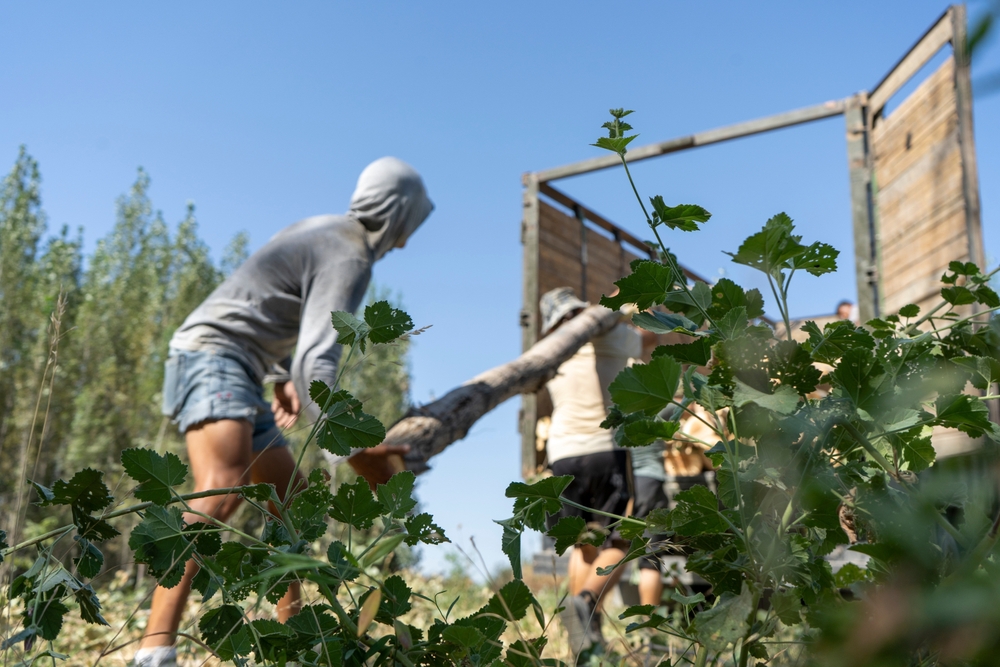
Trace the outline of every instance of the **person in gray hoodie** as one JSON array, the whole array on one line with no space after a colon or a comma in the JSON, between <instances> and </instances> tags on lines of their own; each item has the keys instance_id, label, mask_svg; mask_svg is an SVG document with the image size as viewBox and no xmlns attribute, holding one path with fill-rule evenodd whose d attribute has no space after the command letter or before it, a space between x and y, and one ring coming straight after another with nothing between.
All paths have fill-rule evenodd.
<instances>
[{"instance_id":1,"label":"person in gray hoodie","mask_svg":"<svg viewBox=\"0 0 1000 667\"><path fill-rule=\"evenodd\" d=\"M401 248L433 209L420 176L409 164L387 156L370 164L361 174L347 214L310 217L282 230L238 268L188 317L171 339L164 380L163 411L184 434L196 491L238 486L252 481L274 484L280 498L301 478L281 432L302 412L313 421L321 409L308 398L308 386L313 379L334 385L341 351L330 317L333 311L356 312L364 296L374 263L394 248ZM182 581L176 587L155 589L145 635L133 664L145 667L173 667L176 663L175 642L181 616L197 566L189 560ZM386 482L395 470L388 457L406 453L407 446L381 446L356 452L346 459L371 485ZM225 521L242 500L237 494L189 501L196 514L184 514L188 524L206 520L204 515ZM282 622L299 610L299 590L294 584L277 607ZM274 382L275 401L269 406L263 399L263 383Z\"/></svg>"}]
</instances>

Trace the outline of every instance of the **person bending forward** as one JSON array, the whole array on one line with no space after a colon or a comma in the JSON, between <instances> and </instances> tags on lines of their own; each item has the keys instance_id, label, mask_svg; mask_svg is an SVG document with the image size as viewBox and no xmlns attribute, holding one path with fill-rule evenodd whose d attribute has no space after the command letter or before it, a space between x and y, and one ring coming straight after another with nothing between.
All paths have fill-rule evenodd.
<instances>
[{"instance_id":1,"label":"person bending forward","mask_svg":"<svg viewBox=\"0 0 1000 667\"><path fill-rule=\"evenodd\" d=\"M308 384L315 379L334 385L341 351L330 318L332 311L356 312L367 289L373 263L394 248L400 248L433 209L418 172L397 158L386 157L373 162L361 173L347 214L310 217L283 229L235 271L187 318L171 339L164 380L163 411L184 434L196 491L237 486L251 481L273 484L282 500L293 484L294 461L279 428L290 426L303 409L312 420L319 416L320 408L308 399ZM143 667L173 667L177 662L173 646L197 564L190 560L180 585L155 589L147 627L134 663ZM388 455L405 453L406 447L382 445L355 453L346 460L372 485L386 482L394 471ZM192 510L222 521L231 516L241 500L238 495L203 498L189 502ZM284 621L299 609L299 589L293 584L278 605L279 620ZM274 381L275 400L270 407L263 399L263 382ZM188 524L206 520L188 512L184 518Z\"/></svg>"}]
</instances>

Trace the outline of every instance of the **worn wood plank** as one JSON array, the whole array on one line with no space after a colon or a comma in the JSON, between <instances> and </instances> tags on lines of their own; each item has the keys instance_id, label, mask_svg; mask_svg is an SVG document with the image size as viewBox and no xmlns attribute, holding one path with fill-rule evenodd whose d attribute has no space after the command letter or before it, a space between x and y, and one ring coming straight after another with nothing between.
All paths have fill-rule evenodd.
<instances>
[{"instance_id":1,"label":"worn wood plank","mask_svg":"<svg viewBox=\"0 0 1000 667\"><path fill-rule=\"evenodd\" d=\"M970 255L973 261L985 270L986 261L982 230L981 211L977 162L974 139L973 116L973 103L970 66L967 43L967 18L965 4L959 4L952 7L953 32L956 58L955 75L955 84L959 138L962 156L964 197L966 206L966 219L969 237ZM1000 409L1000 405L993 405L994 409Z\"/></svg>"},{"instance_id":2,"label":"worn wood plank","mask_svg":"<svg viewBox=\"0 0 1000 667\"><path fill-rule=\"evenodd\" d=\"M625 159L630 163L678 151L717 143L810 122L842 114L846 107L846 100L832 100L824 103L735 124L653 144L646 145L629 150ZM620 157L609 153L603 156L537 172L534 175L543 183L617 166L621 164Z\"/></svg>"},{"instance_id":3,"label":"worn wood plank","mask_svg":"<svg viewBox=\"0 0 1000 667\"><path fill-rule=\"evenodd\" d=\"M876 197L879 223L880 267L885 313L892 312L907 304L936 305L940 288L940 278L951 260L967 260L970 256L969 237L963 191L964 179L961 149L958 134L958 110L954 75L957 60L949 58L886 118L878 121L871 134L874 171L878 189Z\"/></svg>"},{"instance_id":4,"label":"worn wood plank","mask_svg":"<svg viewBox=\"0 0 1000 667\"><path fill-rule=\"evenodd\" d=\"M539 220L540 228L546 233L558 237L575 246L580 247L579 221L548 204L542 200L540 204L540 216Z\"/></svg>"},{"instance_id":5,"label":"worn wood plank","mask_svg":"<svg viewBox=\"0 0 1000 667\"><path fill-rule=\"evenodd\" d=\"M894 181L911 168L914 162L921 159L929 152L943 153L946 144L958 151L958 120L954 86L952 61L950 58L931 76L885 121L876 123L872 131L873 155L880 190L886 190Z\"/></svg>"},{"instance_id":6,"label":"worn wood plank","mask_svg":"<svg viewBox=\"0 0 1000 667\"><path fill-rule=\"evenodd\" d=\"M541 192L572 211L579 210L584 217L589 221L611 233L622 240L630 244L648 256L652 252L651 248L628 232L622 229L599 214L577 202L567 195L543 181L540 185Z\"/></svg>"},{"instance_id":7,"label":"worn wood plank","mask_svg":"<svg viewBox=\"0 0 1000 667\"><path fill-rule=\"evenodd\" d=\"M537 342L539 289L538 258L539 205L537 180L528 175L524 182L521 238L523 246L522 309L521 315L522 339L522 350L529 350ZM534 431L537 419L536 415L537 401L534 393L522 395L519 419L519 425L522 476L526 476L535 469Z\"/></svg>"},{"instance_id":8,"label":"worn wood plank","mask_svg":"<svg viewBox=\"0 0 1000 667\"><path fill-rule=\"evenodd\" d=\"M880 312L880 291L878 267L878 256L877 223L873 216L871 173L871 159L869 147L869 132L867 112L867 99L865 93L859 93L848 102L845 114L853 234L858 307L862 322L877 316Z\"/></svg>"},{"instance_id":9,"label":"worn wood plank","mask_svg":"<svg viewBox=\"0 0 1000 667\"><path fill-rule=\"evenodd\" d=\"M953 8L949 8L941 17L916 43L890 71L873 90L869 97L869 107L873 115L878 114L890 98L901 88L944 46L951 40L953 32L952 17Z\"/></svg>"}]
</instances>

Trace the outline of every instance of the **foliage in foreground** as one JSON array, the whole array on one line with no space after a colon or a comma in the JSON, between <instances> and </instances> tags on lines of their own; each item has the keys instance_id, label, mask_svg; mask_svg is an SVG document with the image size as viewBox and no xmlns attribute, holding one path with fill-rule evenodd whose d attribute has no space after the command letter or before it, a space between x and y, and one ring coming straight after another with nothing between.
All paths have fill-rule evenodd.
<instances>
[{"instance_id":1,"label":"foliage in foreground","mask_svg":"<svg viewBox=\"0 0 1000 667\"><path fill-rule=\"evenodd\" d=\"M973 263L953 262L942 280L941 303L923 313L916 304L858 327L847 321L804 325L805 342L794 341L789 324L787 294L796 272L820 276L836 270L837 251L824 243L803 243L788 215L780 212L730 254L734 262L764 272L786 329L782 340L763 322L764 296L724 278L714 285L687 282L660 234L665 231L696 232L711 216L697 205L668 206L660 195L643 202L627 169L628 111L617 109L596 146L618 153L659 251L659 260L634 260L616 295L600 301L611 309L635 303L634 325L658 334L674 332L688 336L689 342L656 348L649 363L626 368L609 387L615 404L605 424L626 448L679 436L677 420L686 411L710 426L717 441L703 443L716 468L718 495L699 485L677 495L675 510L656 510L643 520L618 516L617 527L632 544L625 561L666 546L687 554L687 567L712 584L712 599L673 592L674 614L649 606L626 609L630 631L662 633L682 649L678 664L765 663L784 647L774 637L783 628L801 628L812 663L826 665L993 664L1000 645L1000 559L995 551L1000 523L995 480L987 477L984 493L974 493L945 474L935 474L934 430L956 430L994 446L1000 431L990 419L987 403L1000 376L1000 319L991 315L1000 305L987 276ZM504 546L516 574L520 565L519 536L525 528L545 531L545 518L567 502L561 495L571 477L550 477L533 484L511 483L506 495L515 499L513 517L504 521ZM547 531L560 553L576 542L605 540L579 518L568 516ZM870 558L866 569L851 564L834 573L825 557L842 544ZM672 405L674 420L660 417Z\"/></svg>"},{"instance_id":2,"label":"foliage in foreground","mask_svg":"<svg viewBox=\"0 0 1000 667\"><path fill-rule=\"evenodd\" d=\"M14 579L7 594L20 611L21 628L4 639L1 649L20 664L31 664L40 658L66 659L58 642L64 619L73 609L89 624L108 625L92 581L103 568L102 546L119 535L115 521L136 514L142 518L128 537L129 548L163 587L179 584L187 560L194 559L200 567L192 585L208 608L198 621L200 638L219 658L243 666L253 658L258 664L357 665L535 664L546 642L544 636L518 639L506 645L501 639L508 625L523 620L530 610L543 630L545 621L541 607L524 582L516 579L499 588L481 609L460 618L437 606L437 618L424 630L400 620L412 609L416 594L400 574L384 576L378 567L402 545L439 544L448 540L429 514L418 512L412 472L399 473L373 491L363 479L331 489L329 476L319 468L309 475L307 487L295 490L282 503L275 488L265 483L184 495L176 490L187 477L187 467L175 454L133 447L122 452L121 467L137 485L127 494L139 502L125 506L111 494L101 471L87 468L48 487L33 482L41 506L65 506L71 510L73 523L10 547L0 541L0 558L34 547L38 554L31 566ZM386 435L381 421L363 411L360 401L338 385L353 356L376 345L393 344L414 329L409 316L382 300L367 306L362 319L345 312L332 315L341 342L349 347L336 387L313 381L310 394L324 412L305 442L341 456L380 444ZM263 528L254 535L222 522L185 523L183 512L192 498L238 494L264 517ZM264 600L276 604L292 582L307 582L318 592L318 599L284 624L250 615ZM332 519L345 529L321 554L318 547ZM63 563L67 553L73 553L71 568ZM224 532L237 538L223 542Z\"/></svg>"}]
</instances>

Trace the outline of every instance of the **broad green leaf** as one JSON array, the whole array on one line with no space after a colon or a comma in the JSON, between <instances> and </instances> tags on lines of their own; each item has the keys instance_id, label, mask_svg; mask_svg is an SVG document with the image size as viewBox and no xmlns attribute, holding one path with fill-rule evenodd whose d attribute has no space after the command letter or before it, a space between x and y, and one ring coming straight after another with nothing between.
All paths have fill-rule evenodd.
<instances>
[{"instance_id":1,"label":"broad green leaf","mask_svg":"<svg viewBox=\"0 0 1000 667\"><path fill-rule=\"evenodd\" d=\"M936 407L937 422L942 426L950 428L955 428L973 437L979 437L985 435L996 441L1000 441L1000 428L989 420L989 411L984 402L966 394L939 396L935 403Z\"/></svg>"},{"instance_id":2,"label":"broad green leaf","mask_svg":"<svg viewBox=\"0 0 1000 667\"><path fill-rule=\"evenodd\" d=\"M414 546L419 542L427 544L439 544L451 541L446 537L442 528L433 523L432 516L427 513L421 513L407 518L404 524L407 534L405 541L409 546Z\"/></svg>"},{"instance_id":3,"label":"broad green leaf","mask_svg":"<svg viewBox=\"0 0 1000 667\"><path fill-rule=\"evenodd\" d=\"M99 574L104 562L103 553L87 539L83 538L78 538L78 544L81 550L80 557L73 559L77 566L77 570L81 577L89 578L95 577Z\"/></svg>"},{"instance_id":4,"label":"broad green leaf","mask_svg":"<svg viewBox=\"0 0 1000 667\"><path fill-rule=\"evenodd\" d=\"M943 299L953 306L958 306L971 304L977 301L976 296L971 290L964 286L956 286L941 288L941 295Z\"/></svg>"},{"instance_id":5,"label":"broad green leaf","mask_svg":"<svg viewBox=\"0 0 1000 667\"><path fill-rule=\"evenodd\" d=\"M151 572L164 588L172 588L180 582L187 560L192 556L192 545L184 533L181 511L175 507L164 508L154 505L146 510L142 521L132 531L129 541L129 547L135 552L135 561L147 564Z\"/></svg>"},{"instance_id":6,"label":"broad green leaf","mask_svg":"<svg viewBox=\"0 0 1000 667\"><path fill-rule=\"evenodd\" d=\"M220 568L227 582L230 596L234 599L243 599L251 592L270 552L267 548L259 546L247 546L237 542L225 542L214 558L214 563Z\"/></svg>"},{"instance_id":7,"label":"broad green leaf","mask_svg":"<svg viewBox=\"0 0 1000 667\"><path fill-rule=\"evenodd\" d=\"M692 321L683 315L658 311L647 311L633 315L632 320L636 326L656 334L664 334L674 332L690 334L698 329L697 325Z\"/></svg>"},{"instance_id":8,"label":"broad green leaf","mask_svg":"<svg viewBox=\"0 0 1000 667\"><path fill-rule=\"evenodd\" d=\"M903 408L889 412L879 419L880 425L883 431L889 432L904 431L911 428L919 423L922 419L925 413L911 409Z\"/></svg>"},{"instance_id":9,"label":"broad green leaf","mask_svg":"<svg viewBox=\"0 0 1000 667\"><path fill-rule=\"evenodd\" d=\"M1000 361L994 358L978 356L955 357L951 361L972 373L970 381L976 389L987 390L991 384L1000 382Z\"/></svg>"},{"instance_id":10,"label":"broad green leaf","mask_svg":"<svg viewBox=\"0 0 1000 667\"><path fill-rule=\"evenodd\" d=\"M722 339L727 341L737 339L744 336L748 333L749 323L745 307L740 306L732 309L721 318L716 321L717 329L717 333Z\"/></svg>"},{"instance_id":11,"label":"broad green leaf","mask_svg":"<svg viewBox=\"0 0 1000 667\"><path fill-rule=\"evenodd\" d=\"M900 317L907 318L913 318L917 316L920 312L920 307L914 304L909 304L899 309L898 313Z\"/></svg>"},{"instance_id":12,"label":"broad green leaf","mask_svg":"<svg viewBox=\"0 0 1000 667\"><path fill-rule=\"evenodd\" d=\"M202 556L213 556L217 554L221 548L221 535L216 527L208 524L199 522L189 526L185 527L184 531L190 541L193 543L195 552Z\"/></svg>"},{"instance_id":13,"label":"broad green leaf","mask_svg":"<svg viewBox=\"0 0 1000 667\"><path fill-rule=\"evenodd\" d=\"M503 586L488 602L485 609L486 613L493 613L510 622L518 621L525 617L527 611L535 601L533 594L525 583L518 579L514 579Z\"/></svg>"},{"instance_id":14,"label":"broad green leaf","mask_svg":"<svg viewBox=\"0 0 1000 667\"><path fill-rule=\"evenodd\" d=\"M139 484L132 493L136 498L162 505L168 503L172 496L172 488L183 483L187 473L187 466L174 454L169 452L162 456L153 450L142 448L133 448L122 451L121 462L126 473Z\"/></svg>"},{"instance_id":15,"label":"broad green leaf","mask_svg":"<svg viewBox=\"0 0 1000 667\"><path fill-rule=\"evenodd\" d=\"M801 236L792 234L794 227L792 220L784 213L779 213L767 221L762 230L746 239L736 253L726 253L733 257L734 262L755 268L774 277L783 283L783 272L787 270L803 269L816 277L836 270L836 259L840 252L826 244L818 242L805 246L801 244Z\"/></svg>"},{"instance_id":16,"label":"broad green leaf","mask_svg":"<svg viewBox=\"0 0 1000 667\"><path fill-rule=\"evenodd\" d=\"M884 375L883 368L874 355L863 349L855 348L845 353L837 367L830 375L833 384L841 389L845 395L853 401L856 407L867 410L871 407L873 399L881 392Z\"/></svg>"},{"instance_id":17,"label":"broad green leaf","mask_svg":"<svg viewBox=\"0 0 1000 667\"><path fill-rule=\"evenodd\" d=\"M721 651L745 636L749 628L748 618L753 608L753 596L745 583L739 595L735 596L730 593L724 593L713 608L697 614L693 623L694 633L702 644L714 651Z\"/></svg>"},{"instance_id":18,"label":"broad green leaf","mask_svg":"<svg viewBox=\"0 0 1000 667\"><path fill-rule=\"evenodd\" d=\"M266 483L257 483L243 486L240 491L240 495L246 499L255 500L259 502L266 502L273 499L272 494L275 489L274 485Z\"/></svg>"},{"instance_id":19,"label":"broad green leaf","mask_svg":"<svg viewBox=\"0 0 1000 667\"><path fill-rule=\"evenodd\" d=\"M44 639L51 641L56 640L62 627L64 617L70 610L60 600L51 598L40 602L34 616L34 623L38 630L37 634Z\"/></svg>"},{"instance_id":20,"label":"broad green leaf","mask_svg":"<svg viewBox=\"0 0 1000 667\"><path fill-rule=\"evenodd\" d=\"M92 517L73 508L72 513L74 522L78 529L79 536L96 542L104 541L120 535L119 531L114 528L105 520Z\"/></svg>"},{"instance_id":21,"label":"broad green leaf","mask_svg":"<svg viewBox=\"0 0 1000 667\"><path fill-rule=\"evenodd\" d=\"M649 416L657 414L668 404L672 402L678 388L682 371L681 364L669 357L661 356L651 360L649 364L637 364L622 371L610 385L609 390L613 400L623 412L642 412Z\"/></svg>"},{"instance_id":22,"label":"broad green leaf","mask_svg":"<svg viewBox=\"0 0 1000 667\"><path fill-rule=\"evenodd\" d=\"M476 627L452 625L444 629L442 633L442 638L446 641L455 644L468 650L476 647L483 643L485 637Z\"/></svg>"},{"instance_id":23,"label":"broad green leaf","mask_svg":"<svg viewBox=\"0 0 1000 667\"><path fill-rule=\"evenodd\" d=\"M80 587L74 591L74 598L79 606L81 618L88 623L107 626L110 625L101 613L101 604L94 590L90 585Z\"/></svg>"},{"instance_id":24,"label":"broad green leaf","mask_svg":"<svg viewBox=\"0 0 1000 667\"><path fill-rule=\"evenodd\" d=\"M775 592L770 599L771 605L781 622L789 626L793 626L802 622L801 612L803 609L803 605L800 596L797 592L790 590Z\"/></svg>"},{"instance_id":25,"label":"broad green leaf","mask_svg":"<svg viewBox=\"0 0 1000 667\"><path fill-rule=\"evenodd\" d=\"M778 275L791 259L803 253L805 249L800 243L801 237L791 235L794 225L790 217L783 213L779 213L768 220L761 231L746 238L735 253L728 253L736 263L746 265L774 276Z\"/></svg>"},{"instance_id":26,"label":"broad green leaf","mask_svg":"<svg viewBox=\"0 0 1000 667\"><path fill-rule=\"evenodd\" d=\"M333 636L338 630L339 622L330 612L330 606L319 604L304 606L300 612L286 621L286 625L293 630L302 642L307 645L314 645L324 638Z\"/></svg>"},{"instance_id":27,"label":"broad green leaf","mask_svg":"<svg viewBox=\"0 0 1000 667\"><path fill-rule=\"evenodd\" d=\"M562 555L569 548L578 544L589 544L600 547L606 540L607 534L590 530L581 516L562 516L555 525L545 533L555 540L555 550L558 555Z\"/></svg>"},{"instance_id":28,"label":"broad green leaf","mask_svg":"<svg viewBox=\"0 0 1000 667\"><path fill-rule=\"evenodd\" d=\"M849 562L842 565L838 571L834 574L834 579L837 586L841 588L846 588L854 584L868 579L868 572L855 564Z\"/></svg>"},{"instance_id":29,"label":"broad green leaf","mask_svg":"<svg viewBox=\"0 0 1000 667\"><path fill-rule=\"evenodd\" d=\"M648 616L653 614L656 609L656 605L650 604L646 604L644 605L633 605L625 609L626 610L619 615L620 620L637 616Z\"/></svg>"},{"instance_id":30,"label":"broad green leaf","mask_svg":"<svg viewBox=\"0 0 1000 667\"><path fill-rule=\"evenodd\" d=\"M793 258L791 265L793 269L804 269L809 273L815 276L819 276L837 271L836 259L839 255L839 251L824 243L816 242L805 248L803 253Z\"/></svg>"},{"instance_id":31,"label":"broad green leaf","mask_svg":"<svg viewBox=\"0 0 1000 667\"><path fill-rule=\"evenodd\" d=\"M809 335L809 340L806 345L813 359L822 363L833 364L847 352L855 349L871 351L875 348L875 339L866 331L845 320L826 324L822 332L814 321L807 321L800 329Z\"/></svg>"},{"instance_id":32,"label":"broad green leaf","mask_svg":"<svg viewBox=\"0 0 1000 667\"><path fill-rule=\"evenodd\" d=\"M69 482L57 480L53 486L50 494L41 492L42 500L38 505L69 505L80 512L89 513L101 510L111 504L114 499L107 487L103 482L104 473L90 468L86 468L76 473ZM45 489L35 483L35 489Z\"/></svg>"},{"instance_id":33,"label":"broad green leaf","mask_svg":"<svg viewBox=\"0 0 1000 667\"><path fill-rule=\"evenodd\" d=\"M505 520L495 520L495 522L503 527L501 546L503 552L508 558L511 565L512 574L515 579L522 579L521 550L521 535L522 533L520 523L514 518Z\"/></svg>"},{"instance_id":34,"label":"broad green leaf","mask_svg":"<svg viewBox=\"0 0 1000 667\"><path fill-rule=\"evenodd\" d=\"M676 277L671 268L661 263L650 260L635 260L630 263L631 273L614 283L620 290L614 297L602 296L600 304L616 311L626 304L635 304L640 311L647 310L654 305L662 303L666 296L668 291L672 290Z\"/></svg>"},{"instance_id":35,"label":"broad green leaf","mask_svg":"<svg viewBox=\"0 0 1000 667\"><path fill-rule=\"evenodd\" d=\"M373 447L381 443L385 437L385 427L374 417L362 411L362 404L344 389L331 394L328 386L318 380L310 384L310 396L322 410L325 406L325 412L317 439L319 446L336 455L347 456L351 454L352 449Z\"/></svg>"},{"instance_id":36,"label":"broad green leaf","mask_svg":"<svg viewBox=\"0 0 1000 667\"><path fill-rule=\"evenodd\" d=\"M360 576L361 568L356 558L350 552L344 544L339 541L334 541L329 546L327 552L327 557L331 567L332 572L336 578L342 581L352 581Z\"/></svg>"},{"instance_id":37,"label":"broad green leaf","mask_svg":"<svg viewBox=\"0 0 1000 667\"><path fill-rule=\"evenodd\" d=\"M378 611L375 618L378 622L392 626L396 618L400 617L409 612L412 606L409 600L412 592L400 575L393 575L385 579L382 586L382 596Z\"/></svg>"},{"instance_id":38,"label":"broad green leaf","mask_svg":"<svg viewBox=\"0 0 1000 667\"><path fill-rule=\"evenodd\" d=\"M243 611L236 605L228 604L206 611L198 623L204 641L224 660L232 660L237 656L248 656L252 649L249 633L243 618Z\"/></svg>"},{"instance_id":39,"label":"broad green leaf","mask_svg":"<svg viewBox=\"0 0 1000 667\"><path fill-rule=\"evenodd\" d=\"M745 384L736 378L733 402L736 407L742 407L749 403L754 403L761 407L786 415L792 414L798 405L799 395L789 386L781 385L776 388L773 393L767 394Z\"/></svg>"},{"instance_id":40,"label":"broad green leaf","mask_svg":"<svg viewBox=\"0 0 1000 667\"><path fill-rule=\"evenodd\" d=\"M670 512L670 523L673 530L680 535L691 536L706 534L713 534L726 532L730 527L718 510L718 500L715 495L705 487L700 485L696 485L679 493L675 497L677 504L676 508Z\"/></svg>"},{"instance_id":41,"label":"broad green leaf","mask_svg":"<svg viewBox=\"0 0 1000 667\"><path fill-rule=\"evenodd\" d=\"M668 291L665 295L662 303L668 310L685 315L696 320L696 324L700 325L704 320L703 314L711 307L712 299L711 289L705 282L697 281L688 290L678 289Z\"/></svg>"},{"instance_id":42,"label":"broad green leaf","mask_svg":"<svg viewBox=\"0 0 1000 667\"><path fill-rule=\"evenodd\" d=\"M701 592L690 596L683 595L676 589L670 589L667 593L669 598L685 606L689 606L707 601L705 597Z\"/></svg>"},{"instance_id":43,"label":"broad green leaf","mask_svg":"<svg viewBox=\"0 0 1000 667\"><path fill-rule=\"evenodd\" d=\"M518 640L513 642L508 646L503 665L507 667L555 667L563 663L551 658L541 658L543 650L547 643L545 635L533 640Z\"/></svg>"},{"instance_id":44,"label":"broad green leaf","mask_svg":"<svg viewBox=\"0 0 1000 667\"><path fill-rule=\"evenodd\" d=\"M597 140L597 142L590 145L605 149L616 153L623 156L627 151L627 146L639 135L630 135L632 136L615 137L617 138L602 137Z\"/></svg>"},{"instance_id":45,"label":"broad green leaf","mask_svg":"<svg viewBox=\"0 0 1000 667\"><path fill-rule=\"evenodd\" d=\"M412 497L415 481L414 472L405 471L394 474L387 483L378 485L376 493L387 514L395 518L403 518L416 507L417 501Z\"/></svg>"},{"instance_id":46,"label":"broad green leaf","mask_svg":"<svg viewBox=\"0 0 1000 667\"><path fill-rule=\"evenodd\" d=\"M369 328L368 338L373 343L386 343L396 339L413 329L413 323L409 315L402 310L394 308L386 301L378 301L365 307L364 318L365 323Z\"/></svg>"},{"instance_id":47,"label":"broad green leaf","mask_svg":"<svg viewBox=\"0 0 1000 667\"><path fill-rule=\"evenodd\" d=\"M707 221L711 218L711 214L702 207L691 204L683 204L671 207L666 205L662 196L657 195L649 199L653 209L652 217L654 226L662 224L674 229L691 232L699 229L698 225Z\"/></svg>"},{"instance_id":48,"label":"broad green leaf","mask_svg":"<svg viewBox=\"0 0 1000 667\"><path fill-rule=\"evenodd\" d=\"M353 314L341 311L336 311L331 314L332 324L337 333L337 342L342 345L351 346L357 344L361 352L365 351L367 337L370 331L370 326L353 315Z\"/></svg>"},{"instance_id":49,"label":"broad green leaf","mask_svg":"<svg viewBox=\"0 0 1000 667\"><path fill-rule=\"evenodd\" d=\"M755 289L745 291L733 281L727 278L721 278L711 289L712 300L708 312L713 319L717 320L733 309L739 307L744 307L748 318L758 318L764 314L764 305L763 298L759 290Z\"/></svg>"},{"instance_id":50,"label":"broad green leaf","mask_svg":"<svg viewBox=\"0 0 1000 667\"><path fill-rule=\"evenodd\" d=\"M692 343L659 346L652 353L652 357L669 356L681 363L691 364L695 366L706 366L711 359L711 343L709 339L704 337L696 338Z\"/></svg>"},{"instance_id":51,"label":"broad green leaf","mask_svg":"<svg viewBox=\"0 0 1000 667\"><path fill-rule=\"evenodd\" d=\"M515 499L514 508L515 514L523 514L525 520L528 525L538 530L544 530L544 525L546 514L556 514L562 507L560 496L573 480L573 476L551 476L540 480L530 485L519 482L513 482L509 484L505 492L506 497Z\"/></svg>"},{"instance_id":52,"label":"broad green leaf","mask_svg":"<svg viewBox=\"0 0 1000 667\"><path fill-rule=\"evenodd\" d=\"M679 423L671 421L665 421L653 419L638 419L624 424L616 434L616 440L621 447L639 447L648 445L657 440L670 440L680 428Z\"/></svg>"},{"instance_id":53,"label":"broad green leaf","mask_svg":"<svg viewBox=\"0 0 1000 667\"><path fill-rule=\"evenodd\" d=\"M372 526L374 519L380 516L384 510L383 506L374 497L367 482L360 477L354 484L342 484L333 498L329 513L332 518L344 524L348 524L359 530L366 530Z\"/></svg>"},{"instance_id":54,"label":"broad green leaf","mask_svg":"<svg viewBox=\"0 0 1000 667\"><path fill-rule=\"evenodd\" d=\"M256 619L250 622L253 652L255 657L259 662L280 664L284 659L293 642L295 635L294 631L286 625L270 619Z\"/></svg>"},{"instance_id":55,"label":"broad green leaf","mask_svg":"<svg viewBox=\"0 0 1000 667\"><path fill-rule=\"evenodd\" d=\"M781 340L776 343L771 351L768 365L771 378L781 385L794 389L796 393L802 396L806 396L815 390L821 379L822 373L816 367L808 350L796 341Z\"/></svg>"},{"instance_id":56,"label":"broad green leaf","mask_svg":"<svg viewBox=\"0 0 1000 667\"><path fill-rule=\"evenodd\" d=\"M327 530L327 513L333 498L328 485L329 476L323 469L316 469L309 474L309 486L294 497L291 507L291 514L298 527L301 539L312 542L320 538ZM279 539L283 537L289 539L286 532L284 535L278 534L271 534L274 538Z\"/></svg>"}]
</instances>

